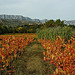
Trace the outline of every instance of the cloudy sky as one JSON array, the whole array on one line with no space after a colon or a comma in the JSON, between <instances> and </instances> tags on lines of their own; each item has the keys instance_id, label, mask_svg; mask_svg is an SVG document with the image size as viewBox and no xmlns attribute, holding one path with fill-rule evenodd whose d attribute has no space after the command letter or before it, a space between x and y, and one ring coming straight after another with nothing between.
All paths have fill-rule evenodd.
<instances>
[{"instance_id":1,"label":"cloudy sky","mask_svg":"<svg viewBox=\"0 0 75 75\"><path fill-rule=\"evenodd\" d=\"M29 17L33 19L35 18L42 19L54 19L55 20L60 18L62 20L75 20L75 0L0 0L0 16L1 14L14 15L23 15L25 17Z\"/></svg>"}]
</instances>

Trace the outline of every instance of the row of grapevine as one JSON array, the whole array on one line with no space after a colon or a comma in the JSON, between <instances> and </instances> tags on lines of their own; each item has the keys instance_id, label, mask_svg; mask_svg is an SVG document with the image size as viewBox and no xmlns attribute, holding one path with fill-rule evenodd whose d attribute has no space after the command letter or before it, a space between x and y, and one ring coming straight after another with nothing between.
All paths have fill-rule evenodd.
<instances>
[{"instance_id":1,"label":"row of grapevine","mask_svg":"<svg viewBox=\"0 0 75 75\"><path fill-rule=\"evenodd\" d=\"M26 46L34 41L34 38L32 37L27 36L27 38L23 37L25 36L23 34L22 37L16 36L18 37L14 36L0 36L0 71L6 71L9 66L10 69L11 66L11 64L15 58L16 60L18 56L19 57L20 57L21 53L22 55L25 50Z\"/></svg>"},{"instance_id":2,"label":"row of grapevine","mask_svg":"<svg viewBox=\"0 0 75 75\"><path fill-rule=\"evenodd\" d=\"M67 44L64 40L65 39L62 39L59 35L53 43L51 39L48 40L44 39L38 39L38 40L44 48L44 53L43 51L44 59L45 61L49 61L49 63L54 64L56 68L54 72L55 73L51 75L75 75L75 35L72 36L74 37L71 37L70 41L69 39Z\"/></svg>"}]
</instances>

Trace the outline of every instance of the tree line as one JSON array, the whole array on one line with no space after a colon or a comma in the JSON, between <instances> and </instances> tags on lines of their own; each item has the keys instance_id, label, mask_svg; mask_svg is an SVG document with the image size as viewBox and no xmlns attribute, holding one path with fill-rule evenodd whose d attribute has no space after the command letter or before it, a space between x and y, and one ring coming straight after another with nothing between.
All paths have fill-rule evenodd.
<instances>
[{"instance_id":1,"label":"tree line","mask_svg":"<svg viewBox=\"0 0 75 75\"><path fill-rule=\"evenodd\" d=\"M36 33L36 31L38 28L41 29L52 27L56 27L60 26L63 27L68 25L64 24L64 21L62 21L59 19L55 20L57 21L51 20L49 20L43 24L38 24L40 25L36 24L29 25L27 24L23 25L19 25L14 27L10 26L12 25L8 26L3 24L3 22L0 22L0 34L13 33L13 34L18 33ZM75 28L75 25L69 25L69 27Z\"/></svg>"},{"instance_id":2,"label":"tree line","mask_svg":"<svg viewBox=\"0 0 75 75\"><path fill-rule=\"evenodd\" d=\"M19 27L19 25L15 27L7 26L2 24L4 23L0 22L0 34L13 33L13 34L18 33L36 33L36 29L41 27L43 25L39 24L41 25L34 24L36 25L27 25L29 24L25 25L20 25Z\"/></svg>"}]
</instances>

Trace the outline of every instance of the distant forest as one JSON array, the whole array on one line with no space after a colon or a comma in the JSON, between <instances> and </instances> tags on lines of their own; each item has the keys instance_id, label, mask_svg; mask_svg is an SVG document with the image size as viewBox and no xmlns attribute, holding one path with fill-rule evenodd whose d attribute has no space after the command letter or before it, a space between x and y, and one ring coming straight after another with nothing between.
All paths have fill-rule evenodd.
<instances>
[{"instance_id":1,"label":"distant forest","mask_svg":"<svg viewBox=\"0 0 75 75\"><path fill-rule=\"evenodd\" d=\"M36 33L37 29L42 29L52 27L53 27L57 26L55 27L59 26L64 27L62 26L67 26L66 23L65 25L63 20L62 22L60 19L55 20L57 21L51 20L50 20L44 23L45 24L31 21L23 20L7 19L1 19L0 22L0 34L13 33L13 34L18 33ZM75 29L75 25L67 25L70 27L73 27L71 28Z\"/></svg>"},{"instance_id":2,"label":"distant forest","mask_svg":"<svg viewBox=\"0 0 75 75\"><path fill-rule=\"evenodd\" d=\"M1 19L0 24L0 34L11 33L35 33L37 28L42 28L40 27L44 24L35 22L25 20L21 20L7 19Z\"/></svg>"}]
</instances>

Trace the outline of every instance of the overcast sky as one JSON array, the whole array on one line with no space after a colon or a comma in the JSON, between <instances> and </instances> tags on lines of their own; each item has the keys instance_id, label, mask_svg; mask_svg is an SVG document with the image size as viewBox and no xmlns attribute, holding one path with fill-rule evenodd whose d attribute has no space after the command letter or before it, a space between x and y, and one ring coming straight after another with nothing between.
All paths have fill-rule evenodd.
<instances>
[{"instance_id":1,"label":"overcast sky","mask_svg":"<svg viewBox=\"0 0 75 75\"><path fill-rule=\"evenodd\" d=\"M75 0L0 0L0 16L1 14L14 15L23 15L25 17L29 17L33 19L35 18L40 19L54 19L55 20L60 18L62 20L75 20Z\"/></svg>"}]
</instances>

